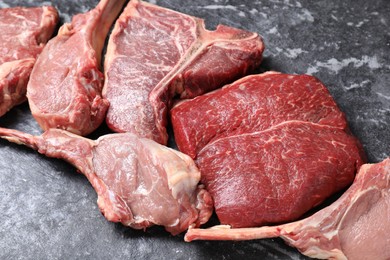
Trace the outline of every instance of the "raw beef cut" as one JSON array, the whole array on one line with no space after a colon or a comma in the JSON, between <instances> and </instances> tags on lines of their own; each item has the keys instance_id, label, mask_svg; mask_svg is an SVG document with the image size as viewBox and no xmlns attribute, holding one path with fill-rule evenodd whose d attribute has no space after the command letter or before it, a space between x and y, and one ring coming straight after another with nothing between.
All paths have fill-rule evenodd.
<instances>
[{"instance_id":1,"label":"raw beef cut","mask_svg":"<svg viewBox=\"0 0 390 260\"><path fill-rule=\"evenodd\" d=\"M247 76L221 89L195 98L191 100L184 100L174 106L170 112L176 143L179 150L195 158L198 152L208 143L223 137L256 131L261 131L287 120L300 120L338 127L344 129L348 127L344 115L340 110L327 89L317 78L307 75L291 75L274 72L268 72L261 74Z\"/></svg>"},{"instance_id":2,"label":"raw beef cut","mask_svg":"<svg viewBox=\"0 0 390 260\"><path fill-rule=\"evenodd\" d=\"M346 187L353 181L356 171L362 163L362 156L356 138L346 133L341 129L313 123L300 121L286 121L263 131L231 136L219 139L208 145L198 154L196 161L202 174L202 181L214 199L216 212L221 223L230 225L234 227L251 227L274 223L281 223L296 219L334 193Z\"/></svg>"},{"instance_id":3,"label":"raw beef cut","mask_svg":"<svg viewBox=\"0 0 390 260\"><path fill-rule=\"evenodd\" d=\"M172 96L176 94L184 98L190 98L219 87L250 72L260 64L264 47L262 39L255 33L220 25L213 31L206 30L203 20L141 1L131 0L117 21L108 43L105 65L106 80L103 92L103 96L110 102L106 120L109 127L113 130L119 132L133 132L140 136L149 138L163 144L167 142L166 126L167 122L167 110L170 106Z\"/></svg>"},{"instance_id":4,"label":"raw beef cut","mask_svg":"<svg viewBox=\"0 0 390 260\"><path fill-rule=\"evenodd\" d=\"M6 8L0 9L0 103L0 117L13 107L25 101L27 84L29 77L37 56L42 50L44 46L51 36L58 21L58 12L54 7L48 6L42 7L32 7L28 8L22 7Z\"/></svg>"},{"instance_id":5,"label":"raw beef cut","mask_svg":"<svg viewBox=\"0 0 390 260\"><path fill-rule=\"evenodd\" d=\"M136 229L144 229L152 225L161 225L174 235L186 230L190 226L198 226L208 220L212 212L212 199L207 191L198 185L200 174L192 159L186 155L147 139L142 139L131 133L105 135L95 141L58 129L50 129L40 136L34 136L14 130L0 128L0 136L12 142L26 145L50 157L65 159L86 176L98 194L98 205L102 213L109 221L118 222Z\"/></svg>"},{"instance_id":6,"label":"raw beef cut","mask_svg":"<svg viewBox=\"0 0 390 260\"><path fill-rule=\"evenodd\" d=\"M251 227L285 222L295 220L336 192L348 186L353 181L356 171L365 160L364 152L358 140L350 134L344 115L339 109L324 85L314 77L306 75L291 75L274 72L269 72L264 74L248 76L222 88L190 100L179 102L171 111L171 118L176 142L180 150L194 158L202 174L201 180L213 197L217 216L222 224L228 224L234 227Z\"/></svg>"},{"instance_id":7,"label":"raw beef cut","mask_svg":"<svg viewBox=\"0 0 390 260\"><path fill-rule=\"evenodd\" d=\"M366 259L386 260L390 259L390 158L376 164L366 164L361 167L352 186L334 203L303 220L278 226L254 228L231 229L227 226L218 226L208 229L190 229L185 236L186 242L198 239L215 240L245 240L278 237L282 238L289 244L295 247L304 254L310 257L324 259L351 259L355 260Z\"/></svg>"},{"instance_id":8,"label":"raw beef cut","mask_svg":"<svg viewBox=\"0 0 390 260\"><path fill-rule=\"evenodd\" d=\"M97 128L104 119L109 102L101 98L104 76L99 69L101 61L101 54L106 37L110 27L122 8L125 0L101 0L96 8L84 14L79 14L73 17L72 22L64 24L60 29L58 35L49 42L37 60L32 72L27 91L28 100L33 116L44 130L51 128L61 128L82 135L87 135Z\"/></svg>"}]
</instances>

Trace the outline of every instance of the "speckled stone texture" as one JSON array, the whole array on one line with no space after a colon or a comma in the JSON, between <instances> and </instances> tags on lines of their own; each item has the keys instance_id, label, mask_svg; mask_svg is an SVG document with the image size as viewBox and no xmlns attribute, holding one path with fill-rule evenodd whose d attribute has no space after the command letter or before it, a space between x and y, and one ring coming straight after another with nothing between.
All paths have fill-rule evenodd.
<instances>
[{"instance_id":1,"label":"speckled stone texture","mask_svg":"<svg viewBox=\"0 0 390 260\"><path fill-rule=\"evenodd\" d=\"M352 131L361 141L367 153L369 162L378 162L390 155L390 0L365 1L361 0L332 1L288 0L253 1L205 0L190 1L178 0L155 0L150 2L205 19L210 30L220 23L260 33L264 37L266 49L260 71L275 70L287 73L307 73L318 77L329 89L334 98L346 115ZM106 221L96 206L96 194L86 179L72 167L62 161L46 158L29 149L0 140L0 259L290 259L307 259L278 239L242 242L183 242L183 235L173 237L158 226L145 231L134 230ZM34 6L51 3L59 9L62 21L69 21L72 15L86 11L97 4L97 0L68 1L64 0L43 1L31 0L0 0L0 7L22 6ZM18 129L38 135L41 131L31 115L26 103L15 108L0 120L0 126ZM109 131L103 125L98 131L92 134L92 139Z\"/></svg>"}]
</instances>

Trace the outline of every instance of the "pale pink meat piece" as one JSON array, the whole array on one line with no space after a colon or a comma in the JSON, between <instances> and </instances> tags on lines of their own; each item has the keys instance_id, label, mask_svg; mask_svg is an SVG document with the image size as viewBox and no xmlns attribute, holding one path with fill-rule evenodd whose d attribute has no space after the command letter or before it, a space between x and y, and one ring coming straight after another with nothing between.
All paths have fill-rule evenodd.
<instances>
[{"instance_id":1,"label":"pale pink meat piece","mask_svg":"<svg viewBox=\"0 0 390 260\"><path fill-rule=\"evenodd\" d=\"M30 77L27 90L27 96L32 113L42 129L57 128L64 129L80 135L87 135L96 129L104 120L109 103L101 97L101 93L104 81L104 75L100 70L101 54L108 31L124 5L125 0L101 0L97 6L87 13L75 15L70 23L66 23L60 29L57 36L50 40L37 60Z\"/></svg>"},{"instance_id":2,"label":"pale pink meat piece","mask_svg":"<svg viewBox=\"0 0 390 260\"><path fill-rule=\"evenodd\" d=\"M17 7L0 9L0 104L0 117L8 111L14 106L26 101L26 90L29 77L34 65L36 58L41 52L46 43L52 35L58 20L58 12L53 6L45 6L41 7Z\"/></svg>"},{"instance_id":3,"label":"pale pink meat piece","mask_svg":"<svg viewBox=\"0 0 390 260\"><path fill-rule=\"evenodd\" d=\"M153 225L159 225L164 226L166 230L175 235L187 230L189 226L198 226L208 221L213 211L213 203L210 195L202 186L198 185L200 178L200 173L191 158L186 155L148 139L140 138L130 133L104 135L95 141L58 129L50 129L40 136L34 136L14 130L0 128L0 137L7 139L12 142L28 146L49 157L64 159L76 167L90 181L98 196L97 202L100 210L107 220L114 222L118 222L136 229L145 229Z\"/></svg>"}]
</instances>

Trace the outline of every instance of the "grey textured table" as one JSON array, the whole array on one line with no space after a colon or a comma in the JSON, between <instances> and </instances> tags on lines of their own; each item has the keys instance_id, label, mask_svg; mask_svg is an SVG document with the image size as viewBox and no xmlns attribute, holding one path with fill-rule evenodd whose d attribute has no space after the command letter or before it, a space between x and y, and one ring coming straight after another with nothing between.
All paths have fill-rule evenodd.
<instances>
[{"instance_id":1,"label":"grey textured table","mask_svg":"<svg viewBox=\"0 0 390 260\"><path fill-rule=\"evenodd\" d=\"M305 73L315 75L327 85L334 98L346 115L353 133L360 139L367 153L369 162L378 162L390 155L390 0L367 1L359 0L334 1L287 0L253 1L205 0L191 1L157 0L152 2L188 14L204 18L210 29L220 23L260 33L265 40L266 48L261 70L275 70L287 73ZM106 221L97 208L95 192L85 178L64 162L44 157L31 150L1 140L0 148L0 259L185 259L306 259L294 249L287 246L279 239L243 242L202 242L184 243L182 235L173 237L159 227L151 228L145 232L134 230ZM97 4L97 0L79 1L56 0L50 1L0 0L0 7L23 5L27 6L47 4L51 3L59 9L63 21L68 21L73 14L86 11ZM34 134L41 132L37 124L31 116L27 103L17 107L0 119L0 126L19 129ZM103 126L90 137L95 138L108 130Z\"/></svg>"}]
</instances>

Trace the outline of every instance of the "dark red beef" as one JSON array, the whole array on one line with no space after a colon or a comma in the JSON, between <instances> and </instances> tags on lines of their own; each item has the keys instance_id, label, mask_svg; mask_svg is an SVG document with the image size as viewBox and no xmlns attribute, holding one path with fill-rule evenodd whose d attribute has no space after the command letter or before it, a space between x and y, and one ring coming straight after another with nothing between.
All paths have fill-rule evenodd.
<instances>
[{"instance_id":1,"label":"dark red beef","mask_svg":"<svg viewBox=\"0 0 390 260\"><path fill-rule=\"evenodd\" d=\"M261 131L287 120L299 120L334 126L343 129L348 126L344 115L339 109L326 87L315 77L307 75L291 75L274 72L268 72L261 74L248 76L218 90L198 97L191 100L186 100L179 103L170 111L176 142L178 149L194 158L201 149L210 142L228 136L257 131Z\"/></svg>"},{"instance_id":2,"label":"dark red beef","mask_svg":"<svg viewBox=\"0 0 390 260\"><path fill-rule=\"evenodd\" d=\"M180 150L194 158L202 174L202 180L214 199L216 212L221 223L237 227L251 227L285 222L295 220L333 194L351 184L358 168L365 160L364 152L358 140L350 134L344 114L340 110L324 85L314 77L306 75L291 75L273 72L268 72L263 74L248 76L222 88L190 100L180 102L171 110L171 118L176 142Z\"/></svg>"},{"instance_id":3,"label":"dark red beef","mask_svg":"<svg viewBox=\"0 0 390 260\"><path fill-rule=\"evenodd\" d=\"M230 225L234 227L251 227L290 221L296 219L331 195L349 185L353 181L356 171L363 162L360 147L356 139L339 128L302 121L287 121L262 131L242 134L221 138L205 146L198 155L196 161L202 174L201 180L214 199L216 212L221 223Z\"/></svg>"}]
</instances>

